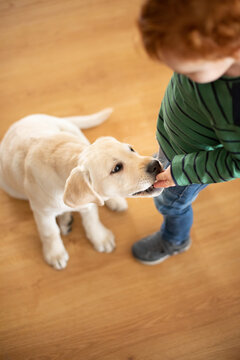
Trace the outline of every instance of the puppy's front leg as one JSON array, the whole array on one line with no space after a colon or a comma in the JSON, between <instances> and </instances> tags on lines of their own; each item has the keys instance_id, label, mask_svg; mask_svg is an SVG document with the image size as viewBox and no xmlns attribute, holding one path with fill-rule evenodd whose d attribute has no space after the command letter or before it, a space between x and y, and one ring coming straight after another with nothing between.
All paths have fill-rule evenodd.
<instances>
[{"instance_id":1,"label":"puppy's front leg","mask_svg":"<svg viewBox=\"0 0 240 360\"><path fill-rule=\"evenodd\" d=\"M126 199L121 197L114 197L116 198L112 198L108 200L107 199L105 203L108 208L113 211L121 212L127 210L128 206Z\"/></svg>"},{"instance_id":2,"label":"puppy's front leg","mask_svg":"<svg viewBox=\"0 0 240 360\"><path fill-rule=\"evenodd\" d=\"M111 231L104 227L104 225L100 222L99 218L97 205L93 204L89 204L89 205L83 208L79 211L81 215L84 228L86 232L87 237L92 243L97 251L102 252L112 252L115 247L114 235Z\"/></svg>"},{"instance_id":3,"label":"puppy's front leg","mask_svg":"<svg viewBox=\"0 0 240 360\"><path fill-rule=\"evenodd\" d=\"M37 225L40 237L43 247L43 254L44 258L48 264L52 265L54 268L59 270L65 268L68 262L69 256L63 244L62 240L60 236L60 230L56 222L56 217L49 213L43 212L33 211L35 220Z\"/></svg>"}]
</instances>

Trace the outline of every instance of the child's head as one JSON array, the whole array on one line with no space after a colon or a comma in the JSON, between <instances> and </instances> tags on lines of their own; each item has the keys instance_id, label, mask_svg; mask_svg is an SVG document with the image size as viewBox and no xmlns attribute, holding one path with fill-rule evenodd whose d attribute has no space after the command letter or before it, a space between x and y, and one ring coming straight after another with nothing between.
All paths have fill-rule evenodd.
<instances>
[{"instance_id":1,"label":"child's head","mask_svg":"<svg viewBox=\"0 0 240 360\"><path fill-rule=\"evenodd\" d=\"M236 61L240 61L240 0L147 0L142 9L138 24L142 36L145 49L150 56L164 62L174 70L187 75L193 80L201 82L213 81L223 75Z\"/></svg>"}]
</instances>

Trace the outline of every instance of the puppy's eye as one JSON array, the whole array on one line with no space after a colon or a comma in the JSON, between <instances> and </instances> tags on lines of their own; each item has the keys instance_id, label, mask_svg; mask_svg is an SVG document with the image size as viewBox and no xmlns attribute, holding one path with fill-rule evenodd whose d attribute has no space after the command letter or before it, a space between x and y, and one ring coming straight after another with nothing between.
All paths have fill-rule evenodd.
<instances>
[{"instance_id":1,"label":"puppy's eye","mask_svg":"<svg viewBox=\"0 0 240 360\"><path fill-rule=\"evenodd\" d=\"M122 170L123 168L123 164L122 163L118 163L115 167L111 172L111 174L117 173L118 172Z\"/></svg>"},{"instance_id":2,"label":"puppy's eye","mask_svg":"<svg viewBox=\"0 0 240 360\"><path fill-rule=\"evenodd\" d=\"M136 152L135 151L130 145L129 148L132 152Z\"/></svg>"}]
</instances>

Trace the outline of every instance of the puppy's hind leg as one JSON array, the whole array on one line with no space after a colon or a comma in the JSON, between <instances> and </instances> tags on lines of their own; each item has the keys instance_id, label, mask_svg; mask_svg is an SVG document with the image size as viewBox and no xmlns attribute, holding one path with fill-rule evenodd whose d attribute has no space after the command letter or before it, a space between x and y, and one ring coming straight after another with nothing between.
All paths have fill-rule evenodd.
<instances>
[{"instance_id":1,"label":"puppy's hind leg","mask_svg":"<svg viewBox=\"0 0 240 360\"><path fill-rule=\"evenodd\" d=\"M62 235L68 235L72 230L72 224L74 220L72 215L71 212L67 212L60 215L57 218L57 222L60 228Z\"/></svg>"},{"instance_id":2,"label":"puppy's hind leg","mask_svg":"<svg viewBox=\"0 0 240 360\"><path fill-rule=\"evenodd\" d=\"M43 254L44 258L48 264L52 266L58 270L62 269L66 267L68 262L69 256L63 244L62 240L60 236L60 230L56 222L56 217L52 214L48 212L38 211L33 210L34 216L38 229L40 237L43 247Z\"/></svg>"},{"instance_id":3,"label":"puppy's hind leg","mask_svg":"<svg viewBox=\"0 0 240 360\"><path fill-rule=\"evenodd\" d=\"M110 210L119 212L127 210L128 206L127 202L124 198L120 197L116 197L111 199L110 199L105 202L106 205Z\"/></svg>"}]
</instances>

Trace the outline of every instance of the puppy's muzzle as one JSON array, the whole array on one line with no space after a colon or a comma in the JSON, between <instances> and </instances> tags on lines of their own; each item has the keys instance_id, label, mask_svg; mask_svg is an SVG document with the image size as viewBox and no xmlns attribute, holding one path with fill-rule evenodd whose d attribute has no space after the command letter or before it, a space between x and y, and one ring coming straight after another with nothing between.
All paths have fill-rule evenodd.
<instances>
[{"instance_id":1,"label":"puppy's muzzle","mask_svg":"<svg viewBox=\"0 0 240 360\"><path fill-rule=\"evenodd\" d=\"M160 163L156 160L153 160L149 163L148 164L146 170L147 174L148 172L149 174L154 176L155 179L156 177L159 173L163 171L163 169Z\"/></svg>"},{"instance_id":2,"label":"puppy's muzzle","mask_svg":"<svg viewBox=\"0 0 240 360\"><path fill-rule=\"evenodd\" d=\"M146 164L145 170L147 174L151 176L152 180L152 185L151 185L147 188L144 190L139 191L134 193L130 196L128 197L152 197L160 195L160 194L162 191L162 189L158 188L154 188L154 184L156 180L156 176L161 172L163 172L163 167L159 161L154 159L155 160L151 160L148 164Z\"/></svg>"}]
</instances>

